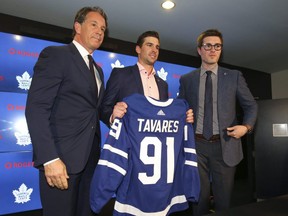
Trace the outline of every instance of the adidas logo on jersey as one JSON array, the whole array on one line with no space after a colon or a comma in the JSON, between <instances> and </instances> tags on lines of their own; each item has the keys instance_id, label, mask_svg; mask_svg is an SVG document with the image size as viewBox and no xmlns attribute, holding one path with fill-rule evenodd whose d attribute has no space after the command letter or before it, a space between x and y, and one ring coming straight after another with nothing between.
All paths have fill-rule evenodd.
<instances>
[{"instance_id":1,"label":"adidas logo on jersey","mask_svg":"<svg viewBox=\"0 0 288 216\"><path fill-rule=\"evenodd\" d=\"M158 115L165 116L165 112L164 114L163 110L159 110L157 114Z\"/></svg>"}]
</instances>

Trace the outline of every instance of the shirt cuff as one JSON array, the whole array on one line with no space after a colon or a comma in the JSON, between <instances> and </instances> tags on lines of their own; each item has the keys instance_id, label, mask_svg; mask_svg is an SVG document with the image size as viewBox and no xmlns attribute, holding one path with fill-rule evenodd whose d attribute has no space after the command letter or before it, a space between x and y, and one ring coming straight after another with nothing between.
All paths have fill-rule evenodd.
<instances>
[{"instance_id":1,"label":"shirt cuff","mask_svg":"<svg viewBox=\"0 0 288 216\"><path fill-rule=\"evenodd\" d=\"M57 160L59 160L59 158L57 158L52 160L51 160L45 163L44 162L44 166L45 166Z\"/></svg>"}]
</instances>

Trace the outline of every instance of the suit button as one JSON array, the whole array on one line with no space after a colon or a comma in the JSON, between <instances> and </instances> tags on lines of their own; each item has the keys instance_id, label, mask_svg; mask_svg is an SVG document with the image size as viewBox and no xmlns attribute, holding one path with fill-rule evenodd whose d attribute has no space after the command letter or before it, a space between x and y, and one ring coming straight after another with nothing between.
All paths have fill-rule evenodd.
<instances>
[{"instance_id":1,"label":"suit button","mask_svg":"<svg viewBox=\"0 0 288 216\"><path fill-rule=\"evenodd\" d=\"M95 129L95 126L94 125L90 128Z\"/></svg>"}]
</instances>

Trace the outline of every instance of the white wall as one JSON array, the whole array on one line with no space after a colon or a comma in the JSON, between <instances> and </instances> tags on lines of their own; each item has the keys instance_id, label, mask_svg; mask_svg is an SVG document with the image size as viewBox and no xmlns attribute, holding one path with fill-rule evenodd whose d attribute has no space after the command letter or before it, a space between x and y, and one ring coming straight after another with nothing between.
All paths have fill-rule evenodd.
<instances>
[{"instance_id":1,"label":"white wall","mask_svg":"<svg viewBox=\"0 0 288 216\"><path fill-rule=\"evenodd\" d=\"M274 73L271 74L272 90L272 99L279 99L288 98L288 70L283 70L285 71L282 71Z\"/></svg>"}]
</instances>

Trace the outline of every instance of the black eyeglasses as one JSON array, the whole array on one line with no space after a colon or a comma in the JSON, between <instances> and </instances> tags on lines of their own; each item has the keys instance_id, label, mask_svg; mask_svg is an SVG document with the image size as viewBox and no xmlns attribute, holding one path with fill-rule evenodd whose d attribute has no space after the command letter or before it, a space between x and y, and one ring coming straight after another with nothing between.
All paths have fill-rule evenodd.
<instances>
[{"instance_id":1,"label":"black eyeglasses","mask_svg":"<svg viewBox=\"0 0 288 216\"><path fill-rule=\"evenodd\" d=\"M202 47L207 51L210 51L212 48L213 46L216 51L220 51L222 49L223 45L218 43L217 43L213 45L209 43L205 43L201 45L203 46Z\"/></svg>"}]
</instances>

